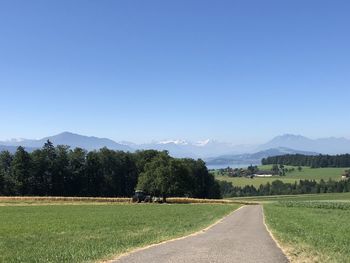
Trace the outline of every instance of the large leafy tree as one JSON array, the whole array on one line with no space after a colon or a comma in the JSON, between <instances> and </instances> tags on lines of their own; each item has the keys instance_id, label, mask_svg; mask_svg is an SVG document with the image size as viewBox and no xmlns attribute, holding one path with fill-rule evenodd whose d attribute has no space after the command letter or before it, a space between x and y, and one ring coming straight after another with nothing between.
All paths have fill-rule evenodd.
<instances>
[{"instance_id":1,"label":"large leafy tree","mask_svg":"<svg viewBox=\"0 0 350 263\"><path fill-rule=\"evenodd\" d=\"M204 161L200 159L196 160L192 159L181 159L188 172L189 177L187 181L188 187L188 191L187 195L191 197L200 198L220 198L221 196L220 191L220 187L218 183L215 179L213 175L209 173Z\"/></svg>"},{"instance_id":2,"label":"large leafy tree","mask_svg":"<svg viewBox=\"0 0 350 263\"><path fill-rule=\"evenodd\" d=\"M161 152L154 150L145 150L141 151L136 151L133 155L134 160L136 164L137 170L137 171L139 174L143 172L144 172L145 165L151 161L156 157L161 154ZM167 151L163 151L163 153L168 154L168 152Z\"/></svg>"},{"instance_id":3,"label":"large leafy tree","mask_svg":"<svg viewBox=\"0 0 350 263\"><path fill-rule=\"evenodd\" d=\"M162 196L164 199L168 196L182 196L188 193L189 181L188 171L182 161L171 158L165 151L156 157L150 162L145 165L144 172L140 174L139 180L138 181L137 188L148 192L153 195Z\"/></svg>"}]
</instances>

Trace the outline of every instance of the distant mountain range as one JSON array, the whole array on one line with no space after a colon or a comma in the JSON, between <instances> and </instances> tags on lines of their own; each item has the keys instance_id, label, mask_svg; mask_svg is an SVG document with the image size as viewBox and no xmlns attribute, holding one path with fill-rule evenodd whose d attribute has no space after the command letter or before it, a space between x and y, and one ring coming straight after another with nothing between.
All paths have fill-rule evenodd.
<instances>
[{"instance_id":1,"label":"distant mountain range","mask_svg":"<svg viewBox=\"0 0 350 263\"><path fill-rule=\"evenodd\" d=\"M257 147L258 150L263 150L272 148L283 147L305 151L310 151L317 152L325 154L335 154L350 153L350 140L345 138L337 138L333 137L316 139L312 139L299 135L286 134L284 135L278 136L274 138L270 141Z\"/></svg>"},{"instance_id":2,"label":"distant mountain range","mask_svg":"<svg viewBox=\"0 0 350 263\"><path fill-rule=\"evenodd\" d=\"M55 145L68 145L73 148L78 147L88 150L93 150L105 147L113 150L132 151L144 149L167 150L173 157L183 157L200 158L225 154L247 152L256 147L254 146L238 145L238 146L228 143L219 142L214 140L207 140L195 142L191 142L183 140L168 140L142 144L137 144L130 142L120 142L118 143L112 140L105 138L101 138L81 135L69 132L64 132L59 134L36 140L30 139L14 139L7 141L0 141L0 150L8 150L12 152L15 151L16 147L21 146L25 147L28 151L42 147L47 140L49 140Z\"/></svg>"},{"instance_id":3,"label":"distant mountain range","mask_svg":"<svg viewBox=\"0 0 350 263\"><path fill-rule=\"evenodd\" d=\"M235 145L228 143L220 142L213 140L209 140L195 142L191 142L180 140L155 142L147 144L134 145L135 148L140 149L146 149L167 150L172 156L177 157L205 158L224 154L248 152L254 149L256 146L242 145Z\"/></svg>"},{"instance_id":4,"label":"distant mountain range","mask_svg":"<svg viewBox=\"0 0 350 263\"><path fill-rule=\"evenodd\" d=\"M259 145L234 145L230 143L225 143L212 140L207 140L195 142L191 142L183 140L168 140L143 144L137 144L130 142L116 142L107 138L101 138L76 134L69 132L65 132L37 140L27 139L0 141L0 150L8 150L13 153L19 145L23 146L29 151L42 147L45 142L49 139L55 145L70 145L72 148L79 147L89 150L99 149L105 147L115 150L129 151L132 152L136 150L146 149L167 150L172 156L177 157L204 158L208 163L215 164L223 164L223 162L234 163L254 164L259 163L262 158L270 156L291 153L314 154L318 153L327 154L341 154L350 152L350 140L343 138L334 138L334 137L318 139L312 139L298 135L287 134L276 137L266 143Z\"/></svg>"},{"instance_id":5,"label":"distant mountain range","mask_svg":"<svg viewBox=\"0 0 350 263\"><path fill-rule=\"evenodd\" d=\"M133 149L126 145L120 144L112 140L105 138L101 138L90 136L85 136L68 132L64 132L57 135L51 136L36 140L31 140L26 139L14 140L0 142L0 149L11 146L24 146L27 150L31 150L42 147L47 140L49 140L55 145L67 145L73 148L79 147L84 149L89 150L99 149L105 147L115 150L132 151Z\"/></svg>"},{"instance_id":6,"label":"distant mountain range","mask_svg":"<svg viewBox=\"0 0 350 263\"><path fill-rule=\"evenodd\" d=\"M3 151L8 151L12 153L14 153L17 149L18 146L1 145L0 145L0 152ZM25 147L27 151L31 152L37 148L28 147Z\"/></svg>"}]
</instances>

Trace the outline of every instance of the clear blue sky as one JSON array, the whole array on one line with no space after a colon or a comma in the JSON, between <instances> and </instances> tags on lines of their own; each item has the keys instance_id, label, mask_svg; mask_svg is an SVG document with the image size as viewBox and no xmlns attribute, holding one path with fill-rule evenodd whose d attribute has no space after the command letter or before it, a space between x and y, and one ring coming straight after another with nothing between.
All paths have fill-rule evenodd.
<instances>
[{"instance_id":1,"label":"clear blue sky","mask_svg":"<svg viewBox=\"0 0 350 263\"><path fill-rule=\"evenodd\" d=\"M238 143L261 142L281 133L303 134L310 137L341 136L350 137L350 1L295 0L291 1L269 0L228 1L180 0L173 1L131 0L89 1L85 0L29 1L5 0L0 2L0 140L15 137L37 138L65 131L139 142L170 138L180 138L194 140L209 138Z\"/></svg>"}]
</instances>

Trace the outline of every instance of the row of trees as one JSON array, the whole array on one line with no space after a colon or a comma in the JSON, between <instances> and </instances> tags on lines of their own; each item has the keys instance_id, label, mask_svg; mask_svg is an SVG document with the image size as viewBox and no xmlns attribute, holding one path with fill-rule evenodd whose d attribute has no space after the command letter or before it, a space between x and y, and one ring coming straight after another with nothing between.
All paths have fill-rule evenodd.
<instances>
[{"instance_id":1,"label":"row of trees","mask_svg":"<svg viewBox=\"0 0 350 263\"><path fill-rule=\"evenodd\" d=\"M275 175L284 176L288 173L294 172L296 169L294 167L290 168L285 167L283 164L274 164L271 169L272 174ZM300 166L298 166L297 169L299 172L302 171L302 167Z\"/></svg>"},{"instance_id":2,"label":"row of trees","mask_svg":"<svg viewBox=\"0 0 350 263\"><path fill-rule=\"evenodd\" d=\"M231 177L249 177L253 175L259 171L258 166L256 166L250 165L249 167L245 168L230 168L232 167L222 168L217 170L219 175Z\"/></svg>"},{"instance_id":3,"label":"row of trees","mask_svg":"<svg viewBox=\"0 0 350 263\"><path fill-rule=\"evenodd\" d=\"M305 194L328 193L333 193L350 192L350 180L335 181L331 180L326 181L322 180L319 182L312 180L300 180L299 182L291 183L285 183L280 180L276 180L271 183L263 184L257 188L252 185L248 186L241 187L233 186L231 182L221 181L220 184L221 192L224 197L231 197L254 196L281 195Z\"/></svg>"},{"instance_id":4,"label":"row of trees","mask_svg":"<svg viewBox=\"0 0 350 263\"><path fill-rule=\"evenodd\" d=\"M277 164L297 166L309 166L314 168L327 167L350 167L350 154L334 155L316 155L314 156L298 154L286 154L288 155L275 156L262 159L262 164L264 165L273 164Z\"/></svg>"},{"instance_id":5,"label":"row of trees","mask_svg":"<svg viewBox=\"0 0 350 263\"><path fill-rule=\"evenodd\" d=\"M176 159L169 156L167 152L161 152L153 150L138 151L134 153L110 150L106 148L89 152L80 148L71 149L67 146L54 146L49 140L42 148L29 153L22 147L19 147L13 155L7 151L0 152L0 195L28 195L51 196L106 196L110 197L121 196L131 196L136 187L155 195L170 196L185 196L203 198L220 198L220 191L219 186L212 175L208 173L205 163L201 160L185 159Z\"/></svg>"}]
</instances>

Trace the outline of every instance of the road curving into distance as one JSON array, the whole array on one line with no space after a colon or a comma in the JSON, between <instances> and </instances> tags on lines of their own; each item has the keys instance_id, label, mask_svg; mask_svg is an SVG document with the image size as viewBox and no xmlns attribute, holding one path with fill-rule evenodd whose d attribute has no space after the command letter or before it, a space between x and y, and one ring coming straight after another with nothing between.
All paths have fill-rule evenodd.
<instances>
[{"instance_id":1,"label":"road curving into distance","mask_svg":"<svg viewBox=\"0 0 350 263\"><path fill-rule=\"evenodd\" d=\"M175 240L163 243L133 252L122 256L109 262L118 263L210 263L232 263L236 262L253 263L276 263L287 262L289 261L271 237L264 224L262 208L260 205L249 205L237 210L209 229L196 235L192 235L185 238Z\"/></svg>"}]
</instances>

